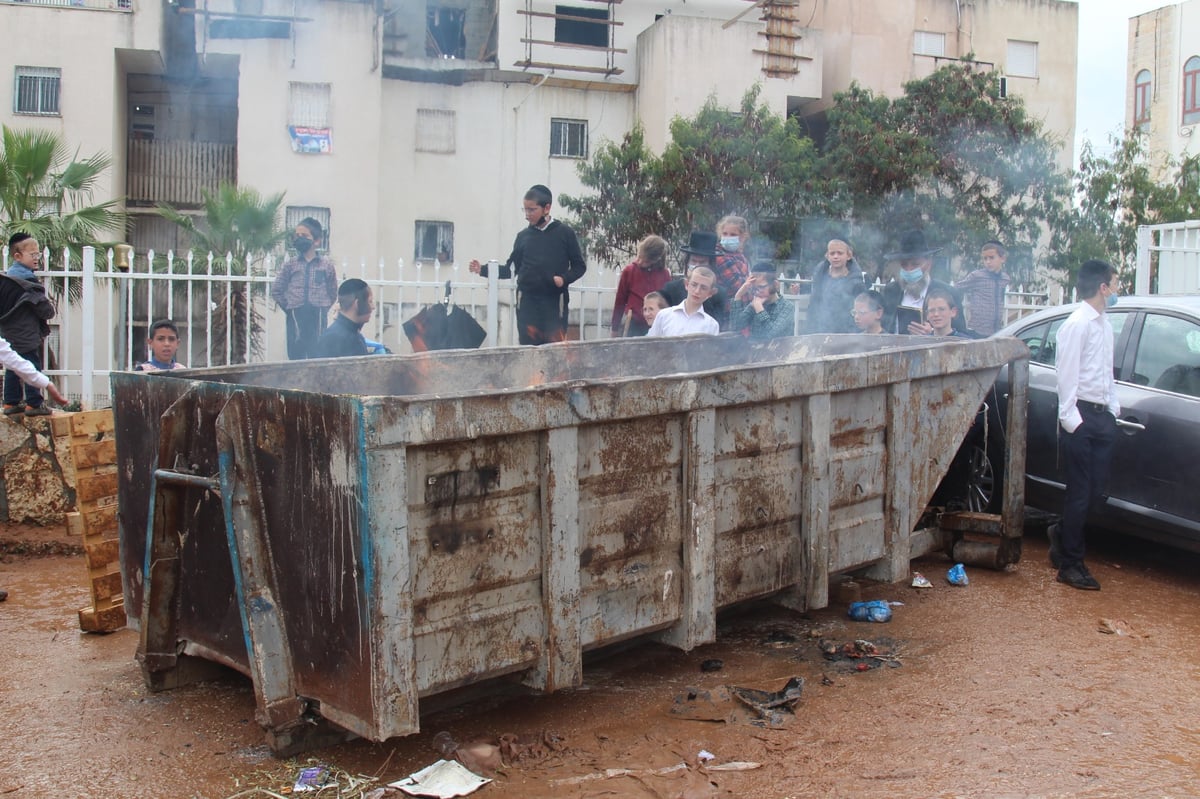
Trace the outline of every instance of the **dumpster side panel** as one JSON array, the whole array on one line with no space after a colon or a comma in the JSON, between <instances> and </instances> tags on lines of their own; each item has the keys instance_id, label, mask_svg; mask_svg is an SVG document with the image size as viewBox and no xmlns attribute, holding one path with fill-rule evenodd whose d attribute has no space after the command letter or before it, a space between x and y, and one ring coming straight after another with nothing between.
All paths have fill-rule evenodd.
<instances>
[{"instance_id":1,"label":"dumpster side panel","mask_svg":"<svg viewBox=\"0 0 1200 799\"><path fill-rule=\"evenodd\" d=\"M581 606L580 612L581 642L585 648L668 626L682 617L682 462L684 416L663 415L579 428L579 525L582 546L579 559Z\"/></svg>"},{"instance_id":2,"label":"dumpster side panel","mask_svg":"<svg viewBox=\"0 0 1200 799\"><path fill-rule=\"evenodd\" d=\"M828 569L834 572L872 561L882 556L885 546L884 506L885 496L884 476L888 457L886 446L886 388L877 386L851 391L836 392L831 395L831 426L829 442L830 496L828 514L830 548Z\"/></svg>"},{"instance_id":3,"label":"dumpster side panel","mask_svg":"<svg viewBox=\"0 0 1200 799\"><path fill-rule=\"evenodd\" d=\"M803 582L802 549L799 521L804 488L799 481L801 435L812 434L800 424L800 405L798 400L726 407L717 410L715 449L716 601L719 608L754 597L763 596Z\"/></svg>"},{"instance_id":4,"label":"dumpster side panel","mask_svg":"<svg viewBox=\"0 0 1200 799\"><path fill-rule=\"evenodd\" d=\"M470 681L535 665L542 653L545 625L542 610L542 559L540 470L541 446L538 434L527 434L408 448L409 548L413 607L416 684L423 694Z\"/></svg>"}]
</instances>

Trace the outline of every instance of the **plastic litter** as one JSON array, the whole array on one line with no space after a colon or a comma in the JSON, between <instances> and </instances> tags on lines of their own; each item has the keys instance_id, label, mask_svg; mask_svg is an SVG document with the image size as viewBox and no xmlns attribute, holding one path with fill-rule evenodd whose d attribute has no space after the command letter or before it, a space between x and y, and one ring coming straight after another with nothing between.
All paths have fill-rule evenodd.
<instances>
[{"instance_id":1,"label":"plastic litter","mask_svg":"<svg viewBox=\"0 0 1200 799\"><path fill-rule=\"evenodd\" d=\"M433 764L389 785L413 796L425 796L443 799L468 795L491 781L473 773L455 761L440 760Z\"/></svg>"},{"instance_id":2,"label":"plastic litter","mask_svg":"<svg viewBox=\"0 0 1200 799\"><path fill-rule=\"evenodd\" d=\"M317 791L326 785L329 780L329 769L324 766L304 767L299 773L292 789L294 793Z\"/></svg>"},{"instance_id":3,"label":"plastic litter","mask_svg":"<svg viewBox=\"0 0 1200 799\"><path fill-rule=\"evenodd\" d=\"M958 586L965 586L970 583L963 564L959 563L951 567L947 573L947 579L950 584Z\"/></svg>"},{"instance_id":4,"label":"plastic litter","mask_svg":"<svg viewBox=\"0 0 1200 799\"><path fill-rule=\"evenodd\" d=\"M873 600L850 603L848 614L853 620L881 623L889 622L892 617L892 611L887 600Z\"/></svg>"},{"instance_id":5,"label":"plastic litter","mask_svg":"<svg viewBox=\"0 0 1200 799\"><path fill-rule=\"evenodd\" d=\"M915 588L931 588L932 584L924 575L919 572L914 572L911 585Z\"/></svg>"}]
</instances>

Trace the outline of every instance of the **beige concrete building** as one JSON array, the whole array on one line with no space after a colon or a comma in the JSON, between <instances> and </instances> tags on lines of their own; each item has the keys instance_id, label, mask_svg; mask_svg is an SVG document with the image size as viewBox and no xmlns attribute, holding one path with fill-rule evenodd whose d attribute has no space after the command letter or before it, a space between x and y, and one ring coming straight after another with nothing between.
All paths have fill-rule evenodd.
<instances>
[{"instance_id":1,"label":"beige concrete building","mask_svg":"<svg viewBox=\"0 0 1200 799\"><path fill-rule=\"evenodd\" d=\"M603 139L616 139L640 121L652 146L663 146L672 117L693 114L710 95L732 107L755 81L773 110L809 117L819 134L821 114L852 80L891 95L946 61L973 54L983 69L995 66L1007 76L1008 92L1021 96L1064 142L1063 163L1068 166L1073 135L1077 4L1060 0L779 0L753 6L747 0L281 0L36 0L2 3L6 31L30 31L6 37L0 70L11 77L11 102L0 108L3 123L57 130L83 153L111 152L116 165L98 195L122 197L138 219L130 238L138 250L176 246L174 230L147 212L159 201L195 208L204 189L230 179L268 193L285 190L289 225L310 214L329 225L331 250L337 257L386 263L504 257L520 224L520 196L531 183L548 183L558 194L581 191L575 168Z\"/></svg>"},{"instance_id":2,"label":"beige concrete building","mask_svg":"<svg viewBox=\"0 0 1200 799\"><path fill-rule=\"evenodd\" d=\"M1181 3L1165 6L1130 19L1125 120L1126 128L1137 127L1146 133L1148 146L1156 166L1164 163L1163 155L1178 161L1184 157L1200 155L1200 9L1200 0L1188 0Z\"/></svg>"}]
</instances>

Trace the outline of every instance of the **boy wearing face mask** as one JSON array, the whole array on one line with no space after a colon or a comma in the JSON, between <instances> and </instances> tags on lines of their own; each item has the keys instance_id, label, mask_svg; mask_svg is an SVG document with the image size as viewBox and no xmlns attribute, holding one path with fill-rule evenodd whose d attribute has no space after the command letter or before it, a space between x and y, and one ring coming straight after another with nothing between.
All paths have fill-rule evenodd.
<instances>
[{"instance_id":1,"label":"boy wearing face mask","mask_svg":"<svg viewBox=\"0 0 1200 799\"><path fill-rule=\"evenodd\" d=\"M919 335L925 334L923 312L925 297L930 289L937 288L949 291L956 300L955 305L961 307L961 293L944 282L933 279L930 274L933 265L932 256L942 248L928 248L923 231L913 230L902 234L899 241L899 249L884 256L888 262L898 262L899 270L897 276L885 286L882 292L884 307L883 330L888 333ZM954 331L966 333L965 319L960 314L954 318L952 326Z\"/></svg>"},{"instance_id":2,"label":"boy wearing face mask","mask_svg":"<svg viewBox=\"0 0 1200 799\"><path fill-rule=\"evenodd\" d=\"M315 353L317 341L324 329L328 313L337 296L337 278L335 265L331 259L317 252L323 241L322 227L315 219L305 218L296 226L291 246L297 255L283 264L271 288L271 297L284 311L287 317L287 341L288 359L295 360L316 357Z\"/></svg>"}]
</instances>

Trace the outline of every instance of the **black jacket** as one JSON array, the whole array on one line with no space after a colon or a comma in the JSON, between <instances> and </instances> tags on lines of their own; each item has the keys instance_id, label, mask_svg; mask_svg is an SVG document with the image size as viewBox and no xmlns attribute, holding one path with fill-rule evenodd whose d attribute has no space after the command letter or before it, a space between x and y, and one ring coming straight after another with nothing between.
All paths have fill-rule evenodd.
<instances>
[{"instance_id":1,"label":"black jacket","mask_svg":"<svg viewBox=\"0 0 1200 799\"><path fill-rule=\"evenodd\" d=\"M319 338L316 347L316 357L346 357L367 355L368 351L364 336L361 332L362 324L352 322L344 315L340 313Z\"/></svg>"},{"instance_id":2,"label":"black jacket","mask_svg":"<svg viewBox=\"0 0 1200 799\"><path fill-rule=\"evenodd\" d=\"M48 320L54 317L56 310L46 293L45 287L35 281L31 281L0 273L0 333L17 353L37 350L50 332Z\"/></svg>"},{"instance_id":3,"label":"black jacket","mask_svg":"<svg viewBox=\"0 0 1200 799\"><path fill-rule=\"evenodd\" d=\"M885 333L908 334L907 324L911 321L919 321L921 314L917 312L900 308L900 304L903 298L904 289L898 280L892 280L881 290L884 312L882 320L882 326ZM962 293L948 284L932 278L926 292L935 288L947 290L955 297L960 311L953 321L952 329L959 333L967 333L966 321L962 312Z\"/></svg>"}]
</instances>

